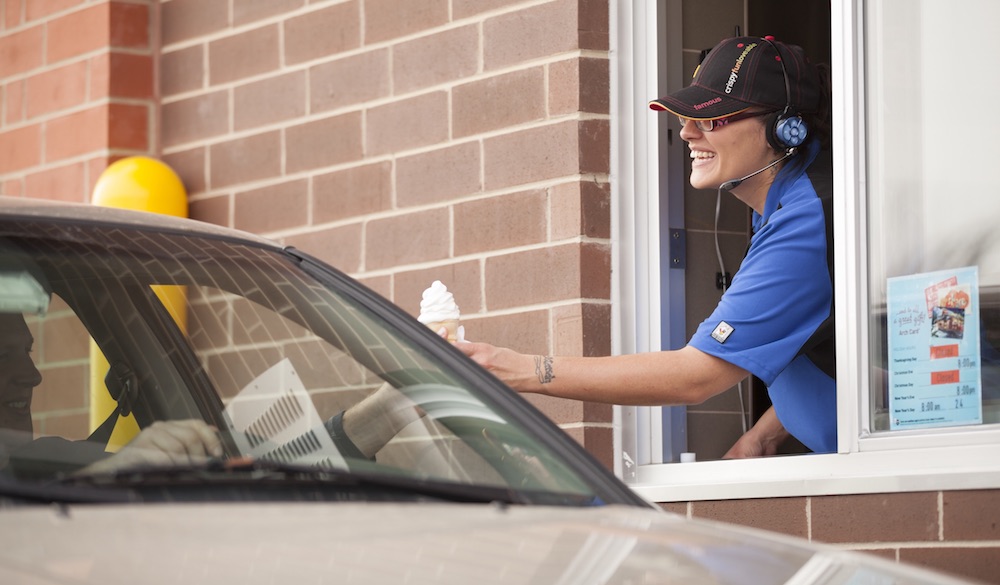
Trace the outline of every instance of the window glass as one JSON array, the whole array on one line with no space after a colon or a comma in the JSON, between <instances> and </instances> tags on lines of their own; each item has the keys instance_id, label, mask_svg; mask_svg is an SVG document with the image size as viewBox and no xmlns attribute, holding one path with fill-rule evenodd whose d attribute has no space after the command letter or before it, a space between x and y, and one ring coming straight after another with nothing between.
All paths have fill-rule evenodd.
<instances>
[{"instance_id":1,"label":"window glass","mask_svg":"<svg viewBox=\"0 0 1000 585\"><path fill-rule=\"evenodd\" d=\"M992 0L960 0L944 3L934 0L874 0L866 4L866 117L868 154L870 333L871 361L870 430L890 432L945 427L968 427L1000 422L1000 353L1000 237L995 225L1000 214L1000 198L995 191L996 141L1000 128L992 103L1000 91L1000 79L985 66L993 52L994 24L1000 17L1000 4Z\"/></svg>"}]
</instances>

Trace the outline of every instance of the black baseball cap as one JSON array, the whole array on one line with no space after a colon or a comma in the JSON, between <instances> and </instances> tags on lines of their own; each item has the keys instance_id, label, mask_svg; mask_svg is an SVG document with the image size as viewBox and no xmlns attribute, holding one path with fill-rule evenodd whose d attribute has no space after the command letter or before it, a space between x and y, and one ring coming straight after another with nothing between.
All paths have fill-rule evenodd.
<instances>
[{"instance_id":1,"label":"black baseball cap","mask_svg":"<svg viewBox=\"0 0 1000 585\"><path fill-rule=\"evenodd\" d=\"M722 41L711 50L696 71L691 85L669 95L654 100L649 103L650 108L657 111L667 111L686 118L699 119L717 119L755 107L777 110L790 109L800 113L817 111L820 101L819 80L815 67L810 63L801 47L780 42L770 37L734 37ZM786 94L786 71L788 86Z\"/></svg>"}]
</instances>

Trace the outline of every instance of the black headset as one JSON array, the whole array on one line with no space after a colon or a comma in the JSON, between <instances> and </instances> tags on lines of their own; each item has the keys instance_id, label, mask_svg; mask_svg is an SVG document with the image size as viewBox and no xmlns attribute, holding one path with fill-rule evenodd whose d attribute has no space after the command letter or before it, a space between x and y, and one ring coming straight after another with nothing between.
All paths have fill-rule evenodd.
<instances>
[{"instance_id":1,"label":"black headset","mask_svg":"<svg viewBox=\"0 0 1000 585\"><path fill-rule=\"evenodd\" d=\"M769 145L777 151L783 150L787 152L791 149L795 149L804 143L808 135L808 127L802 117L791 105L791 99L790 82L783 59L777 45L768 38L762 37L763 41L767 42L776 52L782 71L785 89L786 104L783 110L776 113L769 117L766 124L766 137Z\"/></svg>"}]
</instances>

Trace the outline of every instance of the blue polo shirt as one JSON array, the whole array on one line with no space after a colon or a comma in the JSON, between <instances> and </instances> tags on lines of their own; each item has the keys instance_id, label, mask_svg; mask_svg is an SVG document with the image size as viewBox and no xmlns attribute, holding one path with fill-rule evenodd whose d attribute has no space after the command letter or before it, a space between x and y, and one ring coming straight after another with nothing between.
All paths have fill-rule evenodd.
<instances>
[{"instance_id":1,"label":"blue polo shirt","mask_svg":"<svg viewBox=\"0 0 1000 585\"><path fill-rule=\"evenodd\" d=\"M815 453L836 451L836 393L833 328L831 175L828 156L821 155L819 144L813 140L779 172L768 193L763 214L753 213L753 235L744 260L713 314L700 325L689 343L700 350L748 370L765 383L777 415L784 428Z\"/></svg>"}]
</instances>

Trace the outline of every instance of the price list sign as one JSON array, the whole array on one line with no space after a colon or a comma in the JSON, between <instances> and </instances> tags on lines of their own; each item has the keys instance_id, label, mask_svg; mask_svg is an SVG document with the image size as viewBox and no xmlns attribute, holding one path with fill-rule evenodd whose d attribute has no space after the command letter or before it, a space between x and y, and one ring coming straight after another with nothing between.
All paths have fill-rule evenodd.
<instances>
[{"instance_id":1,"label":"price list sign","mask_svg":"<svg viewBox=\"0 0 1000 585\"><path fill-rule=\"evenodd\" d=\"M890 421L890 429L895 430L977 424L982 423L982 408L980 358L980 328L978 298L978 271L977 266L887 279L888 370Z\"/></svg>"}]
</instances>

